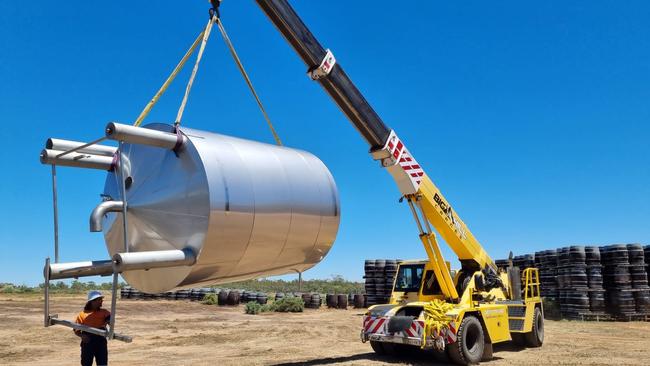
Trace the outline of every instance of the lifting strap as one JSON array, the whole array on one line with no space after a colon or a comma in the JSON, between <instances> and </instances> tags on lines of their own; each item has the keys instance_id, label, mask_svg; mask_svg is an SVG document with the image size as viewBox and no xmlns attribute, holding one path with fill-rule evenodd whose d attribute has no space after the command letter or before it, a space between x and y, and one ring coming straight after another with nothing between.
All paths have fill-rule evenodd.
<instances>
[{"instance_id":1,"label":"lifting strap","mask_svg":"<svg viewBox=\"0 0 650 366\"><path fill-rule=\"evenodd\" d=\"M251 92L255 98L258 105L269 127L278 146L282 146L282 143L272 124L272 123L260 99L254 88L252 83L248 75L245 70L241 61L221 21L220 18L217 18L217 24L222 35L229 49L232 56L247 84Z\"/></svg>"},{"instance_id":2,"label":"lifting strap","mask_svg":"<svg viewBox=\"0 0 650 366\"><path fill-rule=\"evenodd\" d=\"M198 45L201 44L197 58L185 91L185 93L177 114L175 121L175 128L180 124L182 117L192 85L198 70L198 68L214 22L218 25L220 31L240 72L244 78L260 109L269 127L277 145L282 146L282 143L250 79L220 19L218 9L219 1L211 1L214 7L210 9L210 19L204 30L199 34L188 50L158 91L145 107L134 123L134 126L140 126L151 110L183 67Z\"/></svg>"},{"instance_id":3,"label":"lifting strap","mask_svg":"<svg viewBox=\"0 0 650 366\"><path fill-rule=\"evenodd\" d=\"M197 37L193 43L180 61L158 91L154 96L148 103L140 114L134 123L134 126L140 126L143 121L148 115L151 110L168 87L183 67L203 38L205 31L204 29Z\"/></svg>"},{"instance_id":4,"label":"lifting strap","mask_svg":"<svg viewBox=\"0 0 650 366\"><path fill-rule=\"evenodd\" d=\"M204 30L201 44L190 78L186 87L185 93L183 99L179 108L175 122L175 126L178 126L180 124L187 100L196 75L198 70L199 65L213 25L218 19L216 12L211 12L211 16L209 21Z\"/></svg>"}]
</instances>

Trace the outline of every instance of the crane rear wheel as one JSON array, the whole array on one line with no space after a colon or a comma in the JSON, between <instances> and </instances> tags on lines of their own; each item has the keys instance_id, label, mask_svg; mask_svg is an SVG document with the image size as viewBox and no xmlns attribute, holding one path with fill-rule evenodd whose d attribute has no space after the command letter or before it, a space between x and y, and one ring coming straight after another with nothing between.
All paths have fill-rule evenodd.
<instances>
[{"instance_id":1,"label":"crane rear wheel","mask_svg":"<svg viewBox=\"0 0 650 366\"><path fill-rule=\"evenodd\" d=\"M448 354L453 362L462 365L476 364L480 362L483 356L485 345L484 331L480 321L476 317L468 315L462 321L458 329L456 342L452 343L448 345Z\"/></svg>"}]
</instances>

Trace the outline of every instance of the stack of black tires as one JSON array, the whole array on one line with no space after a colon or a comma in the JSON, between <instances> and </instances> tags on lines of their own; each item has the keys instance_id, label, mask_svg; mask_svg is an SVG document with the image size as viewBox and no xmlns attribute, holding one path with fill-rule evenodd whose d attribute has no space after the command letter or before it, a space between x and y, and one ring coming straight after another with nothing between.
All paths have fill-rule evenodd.
<instances>
[{"instance_id":1,"label":"stack of black tires","mask_svg":"<svg viewBox=\"0 0 650 366\"><path fill-rule=\"evenodd\" d=\"M587 267L588 292L589 298L589 309L591 313L597 314L601 314L605 312L605 290L603 287L603 281L601 259L600 248L596 246L587 246L585 249L585 259Z\"/></svg>"},{"instance_id":2,"label":"stack of black tires","mask_svg":"<svg viewBox=\"0 0 650 366\"><path fill-rule=\"evenodd\" d=\"M650 312L650 288L648 285L648 276L646 269L644 250L643 246L639 244L628 244L627 247L630 266L630 275L633 295L635 303L635 309L638 314L646 314Z\"/></svg>"},{"instance_id":3,"label":"stack of black tires","mask_svg":"<svg viewBox=\"0 0 650 366\"><path fill-rule=\"evenodd\" d=\"M558 299L557 273L558 259L557 250L548 250L536 252L534 257L536 266L539 270L540 280L540 289L542 297L548 298L554 300Z\"/></svg>"},{"instance_id":4,"label":"stack of black tires","mask_svg":"<svg viewBox=\"0 0 650 366\"><path fill-rule=\"evenodd\" d=\"M321 307L322 303L322 298L320 294L318 293L303 293L299 295L302 297L304 304L306 308L317 309Z\"/></svg>"},{"instance_id":5,"label":"stack of black tires","mask_svg":"<svg viewBox=\"0 0 650 366\"><path fill-rule=\"evenodd\" d=\"M636 311L634 296L632 290L632 284L630 272L630 260L627 246L623 244L618 244L601 247L601 261L603 265L603 282L606 289L606 304L607 312L615 316L626 316L633 315Z\"/></svg>"},{"instance_id":6,"label":"stack of black tires","mask_svg":"<svg viewBox=\"0 0 650 366\"><path fill-rule=\"evenodd\" d=\"M262 305L266 304L268 301L268 297L266 293L261 292L247 291L246 290L241 293L240 300L241 303L256 302Z\"/></svg>"},{"instance_id":7,"label":"stack of black tires","mask_svg":"<svg viewBox=\"0 0 650 366\"><path fill-rule=\"evenodd\" d=\"M585 314L589 314L590 306L588 292L588 282L585 246L571 246L562 248L558 252L558 264L557 271L560 312L564 318L573 319L579 319Z\"/></svg>"},{"instance_id":8,"label":"stack of black tires","mask_svg":"<svg viewBox=\"0 0 650 366\"><path fill-rule=\"evenodd\" d=\"M326 304L328 308L342 309L346 309L350 306L357 308L362 308L367 307L366 302L366 295L362 294L326 294Z\"/></svg>"},{"instance_id":9,"label":"stack of black tires","mask_svg":"<svg viewBox=\"0 0 650 366\"><path fill-rule=\"evenodd\" d=\"M365 283L365 287L367 298L367 306L389 302L398 265L401 261L392 259L378 259L376 260L366 260L364 266L365 276L364 274Z\"/></svg>"},{"instance_id":10,"label":"stack of black tires","mask_svg":"<svg viewBox=\"0 0 650 366\"><path fill-rule=\"evenodd\" d=\"M523 271L528 268L532 268L535 267L535 262L534 255L530 254L526 254L524 255L519 255L514 257L513 260L513 266L518 267L521 273L523 274Z\"/></svg>"}]
</instances>

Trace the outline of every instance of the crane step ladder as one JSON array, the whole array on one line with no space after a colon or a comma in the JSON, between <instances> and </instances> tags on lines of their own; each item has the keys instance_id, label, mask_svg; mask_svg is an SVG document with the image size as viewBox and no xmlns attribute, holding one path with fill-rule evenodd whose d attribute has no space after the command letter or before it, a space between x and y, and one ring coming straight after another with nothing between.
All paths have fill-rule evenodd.
<instances>
[{"instance_id":1,"label":"crane step ladder","mask_svg":"<svg viewBox=\"0 0 650 366\"><path fill-rule=\"evenodd\" d=\"M523 289L523 299L519 300L515 300L497 301L497 303L507 305L508 309L509 329L512 332L523 332L525 324L527 312L534 310L535 304L540 302L540 287L539 272L537 268L528 268L523 271L523 277L522 281Z\"/></svg>"}]
</instances>

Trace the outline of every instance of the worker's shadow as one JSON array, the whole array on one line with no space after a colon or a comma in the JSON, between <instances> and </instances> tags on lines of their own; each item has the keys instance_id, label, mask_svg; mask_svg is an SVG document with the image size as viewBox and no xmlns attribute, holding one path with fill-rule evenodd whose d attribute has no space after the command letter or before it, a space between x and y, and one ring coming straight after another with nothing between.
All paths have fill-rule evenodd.
<instances>
[{"instance_id":1,"label":"worker's shadow","mask_svg":"<svg viewBox=\"0 0 650 366\"><path fill-rule=\"evenodd\" d=\"M328 365L354 361L379 361L385 363L408 365L418 366L421 365L454 365L444 355L440 355L429 352L420 351L418 352L410 352L396 356L377 355L373 352L364 353L348 356L319 358L310 360L275 364L273 366L297 366L302 365L307 366ZM501 358L495 356L492 360L497 360Z\"/></svg>"}]
</instances>

